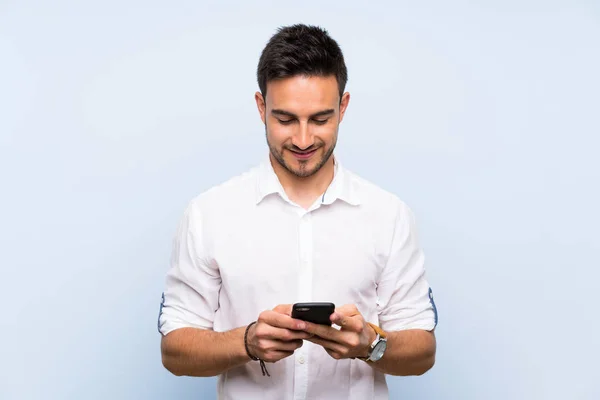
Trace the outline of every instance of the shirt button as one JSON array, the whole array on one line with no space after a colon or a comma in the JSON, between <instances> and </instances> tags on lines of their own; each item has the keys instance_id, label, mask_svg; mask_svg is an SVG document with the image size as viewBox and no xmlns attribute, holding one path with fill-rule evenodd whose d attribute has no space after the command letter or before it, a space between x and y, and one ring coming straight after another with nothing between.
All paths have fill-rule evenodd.
<instances>
[{"instance_id":1,"label":"shirt button","mask_svg":"<svg viewBox=\"0 0 600 400\"><path fill-rule=\"evenodd\" d=\"M300 356L298 360L300 364L304 364L305 362L305 360L303 356Z\"/></svg>"}]
</instances>

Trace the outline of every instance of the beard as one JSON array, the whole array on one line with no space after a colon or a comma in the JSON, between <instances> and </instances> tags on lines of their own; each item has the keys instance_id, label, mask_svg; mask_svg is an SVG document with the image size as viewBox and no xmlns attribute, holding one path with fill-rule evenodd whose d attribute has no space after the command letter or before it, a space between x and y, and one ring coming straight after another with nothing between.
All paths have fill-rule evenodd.
<instances>
[{"instance_id":1,"label":"beard","mask_svg":"<svg viewBox=\"0 0 600 400\"><path fill-rule=\"evenodd\" d=\"M337 140L337 135L330 147L326 148L324 142L319 139L310 149L318 150L322 148L324 149L322 153L321 158L317 161L316 165L311 168L309 165L314 160L312 159L304 161L299 161L300 164L298 168L294 168L293 166L286 162L283 153L284 150L293 151L297 151L301 150L292 145L285 145L280 149L276 148L273 144L269 142L267 128L265 124L265 128L267 143L271 154L276 161L287 171L293 175L300 178L307 178L315 174L325 165L332 155L336 145Z\"/></svg>"}]
</instances>

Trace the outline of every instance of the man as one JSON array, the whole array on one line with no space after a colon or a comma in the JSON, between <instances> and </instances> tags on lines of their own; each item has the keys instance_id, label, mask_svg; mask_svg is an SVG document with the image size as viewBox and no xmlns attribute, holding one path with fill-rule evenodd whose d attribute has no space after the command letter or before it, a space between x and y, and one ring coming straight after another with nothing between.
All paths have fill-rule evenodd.
<instances>
[{"instance_id":1,"label":"man","mask_svg":"<svg viewBox=\"0 0 600 400\"><path fill-rule=\"evenodd\" d=\"M350 95L344 91L348 74L341 49L326 31L314 26L296 25L280 29L271 39L261 54L257 72L260 91L254 95L265 130L270 155L261 165L201 194L188 205L177 233L159 317L163 365L175 375L219 376L218 393L219 399L384 399L388 397L385 375L421 375L434 365L436 346L433 330L437 323L437 314L425 273L423 255L417 241L413 216L408 207L395 196L345 170L333 154ZM290 317L293 303L313 301L332 302L338 307L331 316L332 326L312 324Z\"/></svg>"}]
</instances>

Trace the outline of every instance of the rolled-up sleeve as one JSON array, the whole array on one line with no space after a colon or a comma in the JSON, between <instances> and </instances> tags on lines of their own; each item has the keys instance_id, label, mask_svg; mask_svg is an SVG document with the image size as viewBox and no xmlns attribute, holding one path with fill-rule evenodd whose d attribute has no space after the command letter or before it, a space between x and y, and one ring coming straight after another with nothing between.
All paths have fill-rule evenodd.
<instances>
[{"instance_id":1,"label":"rolled-up sleeve","mask_svg":"<svg viewBox=\"0 0 600 400\"><path fill-rule=\"evenodd\" d=\"M174 330L185 327L191 327L205 329L212 329L215 313L218 308L218 297L221 284L221 279L218 267L210 255L205 245L205 234L202 218L198 204L193 201L188 205L180 222L173 243L170 266L166 276L165 287L160 306L158 321L158 329L161 334L165 335Z\"/></svg>"},{"instance_id":2,"label":"rolled-up sleeve","mask_svg":"<svg viewBox=\"0 0 600 400\"><path fill-rule=\"evenodd\" d=\"M394 231L388 256L377 286L379 320L382 328L388 331L394 331L410 329L416 329L433 330L437 324L437 310L433 298L433 293L426 278L423 252L419 245L413 212L403 203L399 202L395 219Z\"/></svg>"}]
</instances>

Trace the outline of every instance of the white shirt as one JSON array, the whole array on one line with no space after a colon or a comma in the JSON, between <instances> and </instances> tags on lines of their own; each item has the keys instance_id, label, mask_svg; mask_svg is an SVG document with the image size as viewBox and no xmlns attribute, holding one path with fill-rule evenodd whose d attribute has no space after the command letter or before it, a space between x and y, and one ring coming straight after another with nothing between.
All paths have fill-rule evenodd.
<instances>
[{"instance_id":1,"label":"white shirt","mask_svg":"<svg viewBox=\"0 0 600 400\"><path fill-rule=\"evenodd\" d=\"M378 324L386 331L413 329L432 330L437 323L437 313L425 274L423 253L418 244L413 215L407 206L394 195L344 169L337 160L333 180L326 192L307 210L289 201L268 159L262 164L203 193L189 203L176 235L158 322L159 331L164 335L178 328L187 327L225 331L244 326L257 319L259 314L278 305L312 301L332 302L337 306L355 304L366 320ZM254 361L228 371L218 378L218 399L303 400L307 399L348 400L388 399L386 376L359 359L334 360L319 346L305 340L304 345L291 356L276 363L266 363L271 377L262 375L259 363Z\"/></svg>"}]
</instances>

